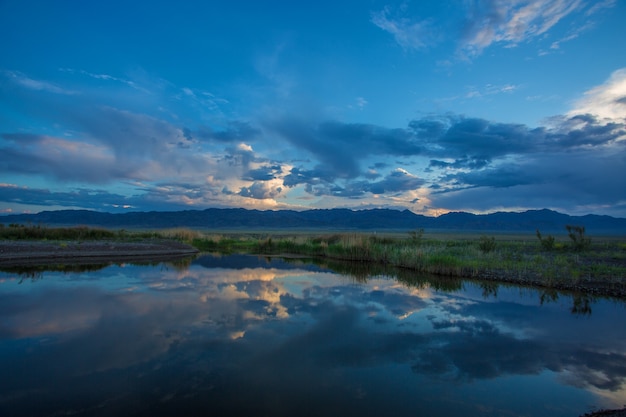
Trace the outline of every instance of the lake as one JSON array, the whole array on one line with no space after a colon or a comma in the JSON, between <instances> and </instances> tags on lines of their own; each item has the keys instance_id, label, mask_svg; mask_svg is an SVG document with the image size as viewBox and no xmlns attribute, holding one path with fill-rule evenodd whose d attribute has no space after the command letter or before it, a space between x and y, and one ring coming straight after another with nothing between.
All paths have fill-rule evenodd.
<instances>
[{"instance_id":1,"label":"lake","mask_svg":"<svg viewBox=\"0 0 626 417\"><path fill-rule=\"evenodd\" d=\"M619 301L517 287L369 270L361 266L329 266L298 261L238 255L226 256L203 255L188 263L144 265L124 264L62 271L0 272L0 416L161 416L170 415L347 416L575 416L602 408L622 408L626 403L626 303Z\"/></svg>"}]
</instances>

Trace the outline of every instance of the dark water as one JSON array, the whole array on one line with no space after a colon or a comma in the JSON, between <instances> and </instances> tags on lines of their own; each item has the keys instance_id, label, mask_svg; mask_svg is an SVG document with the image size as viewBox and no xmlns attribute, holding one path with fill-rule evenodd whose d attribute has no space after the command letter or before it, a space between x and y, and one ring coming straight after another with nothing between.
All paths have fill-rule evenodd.
<instances>
[{"instance_id":1,"label":"dark water","mask_svg":"<svg viewBox=\"0 0 626 417\"><path fill-rule=\"evenodd\" d=\"M595 409L623 407L626 402L626 310L625 303L510 287L486 286L464 281L431 281L414 277L367 276L363 271L349 275L337 274L321 266L237 256L221 258L201 257L189 265L120 265L80 272L0 273L0 416L127 415L384 416L577 416Z\"/></svg>"}]
</instances>

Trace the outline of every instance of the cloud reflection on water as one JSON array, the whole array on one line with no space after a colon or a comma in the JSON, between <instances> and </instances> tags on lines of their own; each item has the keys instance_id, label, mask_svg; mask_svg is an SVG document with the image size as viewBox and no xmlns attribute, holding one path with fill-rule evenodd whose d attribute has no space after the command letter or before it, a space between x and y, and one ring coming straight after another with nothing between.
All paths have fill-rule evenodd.
<instances>
[{"instance_id":1,"label":"cloud reflection on water","mask_svg":"<svg viewBox=\"0 0 626 417\"><path fill-rule=\"evenodd\" d=\"M185 404L183 393L197 395L202 390L230 398L236 388L242 404L265 400L273 394L290 411L290 401L305 401L305 394L323 402L344 394L344 406L348 408L348 398L364 398L369 411L377 409L384 389L417 390L423 395L441 384L470 387L481 381L495 381L503 377L540 377L550 371L579 396L586 391L604 397L603 407L625 403L626 353L626 330L614 325L616 314L624 315L623 305L599 302L592 317L574 317L558 303L541 306L536 298L520 296L522 290L500 290L497 298L484 298L479 287L469 283L456 293L406 286L393 279L373 277L364 283L325 271L294 268L281 269L270 263L263 267L251 265L241 269L193 265L188 269L141 267L111 267L96 281L78 280L74 286L64 283L74 277L52 273L32 285L30 291L19 290L7 279L0 286L0 367L14 377L0 381L1 392L12 392L14 396L0 398L0 406L16 404L15 394L26 395L34 386L64 396L64 390L79 389L85 378L113 395L121 373L138 385L133 390L169 387L170 395ZM381 375L393 369L398 373L383 388L378 382L367 390L359 379L362 372ZM430 387L400 387L401 375L407 372ZM400 410L408 413L418 407L414 404ZM304 380L311 389L303 391ZM224 399L219 407L229 408ZM571 402L589 401L582 398Z\"/></svg>"}]
</instances>

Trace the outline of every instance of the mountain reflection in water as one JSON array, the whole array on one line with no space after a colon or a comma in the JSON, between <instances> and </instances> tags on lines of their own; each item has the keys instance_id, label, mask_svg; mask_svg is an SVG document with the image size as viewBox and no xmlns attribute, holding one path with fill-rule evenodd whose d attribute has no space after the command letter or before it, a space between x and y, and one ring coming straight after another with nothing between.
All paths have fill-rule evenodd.
<instances>
[{"instance_id":1,"label":"mountain reflection in water","mask_svg":"<svg viewBox=\"0 0 626 417\"><path fill-rule=\"evenodd\" d=\"M41 271L27 279L16 272L0 272L0 415L226 415L441 415L488 416L492 415L577 416L594 409L622 407L626 402L626 312L625 303L508 286L417 276L404 272L366 269L363 265L312 264L301 261L238 256L220 257L202 256L187 264L117 265L82 271Z\"/></svg>"}]
</instances>

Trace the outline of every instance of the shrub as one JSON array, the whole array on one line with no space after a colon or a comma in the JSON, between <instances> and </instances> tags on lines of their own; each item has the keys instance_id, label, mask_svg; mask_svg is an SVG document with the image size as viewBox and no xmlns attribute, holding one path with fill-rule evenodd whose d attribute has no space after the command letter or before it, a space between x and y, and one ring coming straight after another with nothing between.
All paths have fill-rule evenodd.
<instances>
[{"instance_id":1,"label":"shrub","mask_svg":"<svg viewBox=\"0 0 626 417\"><path fill-rule=\"evenodd\" d=\"M420 227L420 229L408 232L411 240L413 244L419 245L421 244L423 237L424 233L424 229Z\"/></svg>"},{"instance_id":2,"label":"shrub","mask_svg":"<svg viewBox=\"0 0 626 417\"><path fill-rule=\"evenodd\" d=\"M572 241L572 246L574 250L583 250L589 248L591 244L591 239L585 236L585 226L569 225L565 225L568 232L568 235Z\"/></svg>"},{"instance_id":3,"label":"shrub","mask_svg":"<svg viewBox=\"0 0 626 417\"><path fill-rule=\"evenodd\" d=\"M494 237L481 236L478 245L481 252L486 253L490 252L494 250L496 246L495 239Z\"/></svg>"},{"instance_id":4,"label":"shrub","mask_svg":"<svg viewBox=\"0 0 626 417\"><path fill-rule=\"evenodd\" d=\"M538 238L543 249L547 250L549 251L554 249L555 245L555 238L551 235L546 236L548 237L543 238L539 230L537 228L536 233L536 234Z\"/></svg>"}]
</instances>

